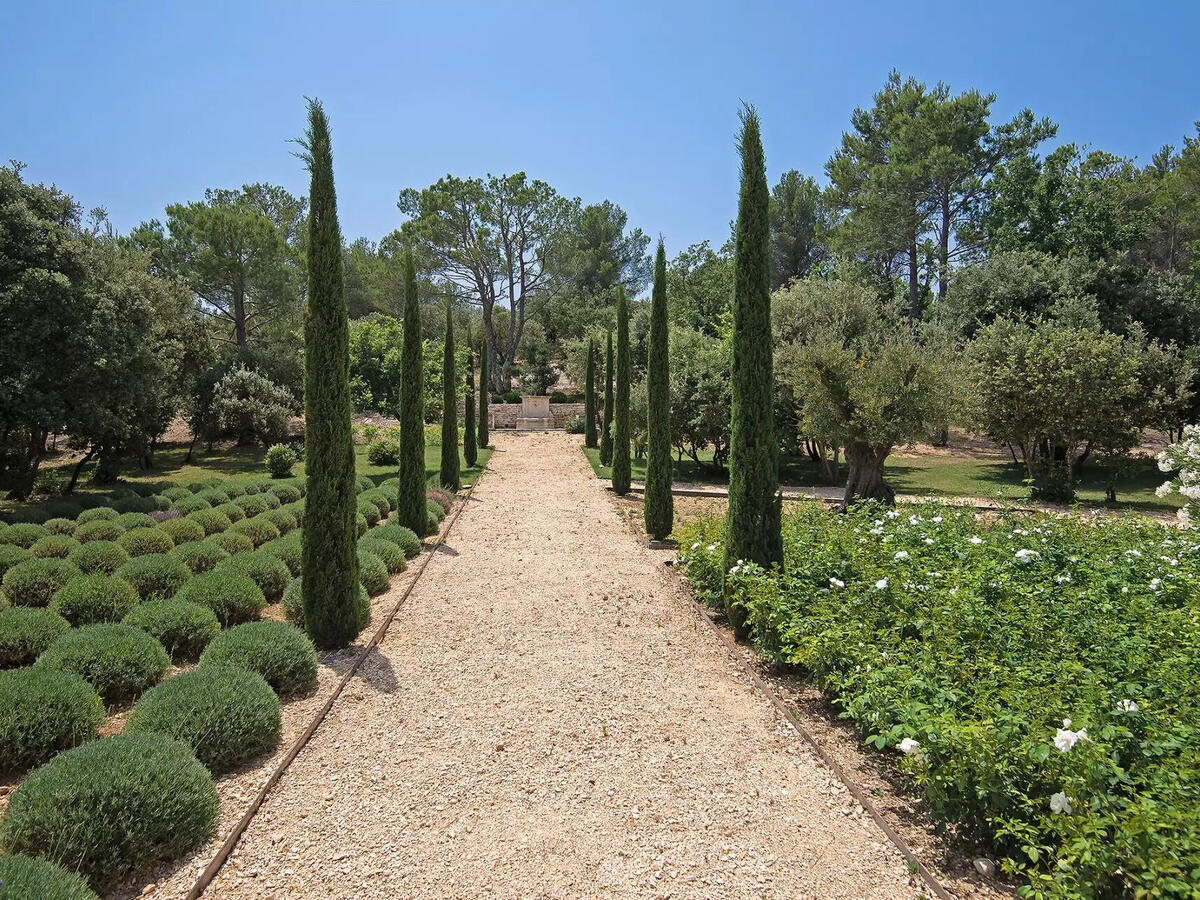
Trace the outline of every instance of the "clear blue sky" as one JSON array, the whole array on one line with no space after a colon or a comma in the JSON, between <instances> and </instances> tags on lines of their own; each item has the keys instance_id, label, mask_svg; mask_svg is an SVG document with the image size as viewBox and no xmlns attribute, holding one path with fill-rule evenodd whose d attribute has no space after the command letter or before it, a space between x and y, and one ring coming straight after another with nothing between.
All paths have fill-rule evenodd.
<instances>
[{"instance_id":1,"label":"clear blue sky","mask_svg":"<svg viewBox=\"0 0 1200 900\"><path fill-rule=\"evenodd\" d=\"M427 185L446 172L465 175L524 171L586 201L613 199L649 234L663 233L671 254L693 240L723 240L735 209L737 167L733 143L739 100L753 101L761 111L770 178L791 167L819 176L855 105L868 104L890 70L997 93L994 113L1006 117L1024 105L1061 123L1060 138L1147 159L1163 142L1179 143L1200 116L1200 3L1014 2L865 3L737 2L445 2L395 3L235 2L63 3L0 0L0 158L24 160L32 180L53 181L87 206L104 206L120 230L161 214L165 203L198 198L205 188L268 180L303 194L307 180L287 141L304 128L304 95L322 98L331 117L341 220L345 235L378 238L399 224L396 196L403 187Z\"/></svg>"}]
</instances>

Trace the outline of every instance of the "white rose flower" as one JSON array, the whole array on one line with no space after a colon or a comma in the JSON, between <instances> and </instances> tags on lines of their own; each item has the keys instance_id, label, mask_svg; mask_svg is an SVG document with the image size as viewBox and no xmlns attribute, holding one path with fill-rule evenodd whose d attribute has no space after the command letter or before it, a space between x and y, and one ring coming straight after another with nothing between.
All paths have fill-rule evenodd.
<instances>
[{"instance_id":1,"label":"white rose flower","mask_svg":"<svg viewBox=\"0 0 1200 900\"><path fill-rule=\"evenodd\" d=\"M1135 700L1129 699L1123 699L1118 704L1118 711L1127 714L1135 714L1139 712L1139 707Z\"/></svg>"},{"instance_id":2,"label":"white rose flower","mask_svg":"<svg viewBox=\"0 0 1200 900\"><path fill-rule=\"evenodd\" d=\"M1070 814L1072 811L1072 805L1065 793L1060 791L1052 795L1050 799L1050 805L1051 811L1057 814Z\"/></svg>"},{"instance_id":3,"label":"white rose flower","mask_svg":"<svg viewBox=\"0 0 1200 900\"><path fill-rule=\"evenodd\" d=\"M902 753L906 755L916 755L920 750L920 744L915 739L905 737L897 745L897 749Z\"/></svg>"},{"instance_id":4,"label":"white rose flower","mask_svg":"<svg viewBox=\"0 0 1200 900\"><path fill-rule=\"evenodd\" d=\"M983 539L977 536L972 536L967 543L974 545L979 545L984 543Z\"/></svg>"},{"instance_id":5,"label":"white rose flower","mask_svg":"<svg viewBox=\"0 0 1200 900\"><path fill-rule=\"evenodd\" d=\"M894 553L894 559L898 561L905 560L909 559L909 555L908 551L902 550Z\"/></svg>"},{"instance_id":6,"label":"white rose flower","mask_svg":"<svg viewBox=\"0 0 1200 900\"><path fill-rule=\"evenodd\" d=\"M880 590L884 590L888 588L889 583L887 578L882 578L875 583L875 587Z\"/></svg>"},{"instance_id":7,"label":"white rose flower","mask_svg":"<svg viewBox=\"0 0 1200 900\"><path fill-rule=\"evenodd\" d=\"M834 577L830 577L829 581L832 586L839 589L845 587L845 583L841 580Z\"/></svg>"}]
</instances>

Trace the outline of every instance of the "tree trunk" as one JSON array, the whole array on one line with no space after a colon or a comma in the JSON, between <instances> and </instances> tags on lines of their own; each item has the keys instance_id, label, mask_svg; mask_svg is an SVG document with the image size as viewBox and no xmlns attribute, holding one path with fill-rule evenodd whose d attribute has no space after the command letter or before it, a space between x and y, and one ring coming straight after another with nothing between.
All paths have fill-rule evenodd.
<instances>
[{"instance_id":1,"label":"tree trunk","mask_svg":"<svg viewBox=\"0 0 1200 900\"><path fill-rule=\"evenodd\" d=\"M92 459L97 451L95 446L91 446L81 460L77 463L72 472L72 476L66 489L65 493L69 494L74 492L85 465Z\"/></svg>"},{"instance_id":2,"label":"tree trunk","mask_svg":"<svg viewBox=\"0 0 1200 900\"><path fill-rule=\"evenodd\" d=\"M915 238L908 251L909 287L909 314L911 319L915 321L920 319L921 314L919 288L919 265L917 244Z\"/></svg>"},{"instance_id":3,"label":"tree trunk","mask_svg":"<svg viewBox=\"0 0 1200 900\"><path fill-rule=\"evenodd\" d=\"M949 192L944 192L941 198L941 207L942 227L940 235L939 256L939 281L937 295L940 302L945 299L948 287L949 265L949 251L951 220Z\"/></svg>"},{"instance_id":4,"label":"tree trunk","mask_svg":"<svg viewBox=\"0 0 1200 900\"><path fill-rule=\"evenodd\" d=\"M890 446L874 445L861 442L850 442L845 447L845 456L849 466L849 471L842 506L843 511L864 500L873 500L894 506L895 496L893 489L884 481L883 472L884 463L891 450Z\"/></svg>"}]
</instances>

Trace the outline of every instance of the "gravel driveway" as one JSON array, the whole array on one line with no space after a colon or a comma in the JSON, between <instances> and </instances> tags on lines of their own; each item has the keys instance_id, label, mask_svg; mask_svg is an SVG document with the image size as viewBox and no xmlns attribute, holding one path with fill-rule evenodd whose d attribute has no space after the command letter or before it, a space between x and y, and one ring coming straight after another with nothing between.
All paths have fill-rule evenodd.
<instances>
[{"instance_id":1,"label":"gravel driveway","mask_svg":"<svg viewBox=\"0 0 1200 900\"><path fill-rule=\"evenodd\" d=\"M661 572L661 556L644 549L623 524L570 434L497 434L489 470L380 646L267 800L206 898L566 898L637 897L904 898L921 896L903 860L745 678Z\"/></svg>"}]
</instances>

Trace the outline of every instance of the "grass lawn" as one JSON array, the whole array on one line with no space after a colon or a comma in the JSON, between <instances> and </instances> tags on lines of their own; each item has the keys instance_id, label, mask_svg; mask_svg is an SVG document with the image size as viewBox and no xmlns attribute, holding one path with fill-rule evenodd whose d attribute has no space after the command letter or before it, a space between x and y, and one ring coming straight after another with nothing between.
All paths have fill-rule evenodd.
<instances>
[{"instance_id":1,"label":"grass lawn","mask_svg":"<svg viewBox=\"0 0 1200 900\"><path fill-rule=\"evenodd\" d=\"M889 484L900 493L921 495L993 498L1012 501L1028 499L1024 468L1010 460L979 458L963 455L911 455L898 453L890 457L885 466L885 476ZM1077 497L1084 503L1145 512L1173 512L1180 506L1176 495L1160 498L1153 492L1165 479L1152 458L1135 459L1118 483L1118 503L1114 506L1104 502L1106 477L1097 465L1085 466ZM821 469L807 458L785 457L781 461L781 483L786 486L804 487L831 484ZM686 459L675 463L674 480L679 483L727 484L727 472ZM598 478L611 480L611 468L600 465L598 449L582 448ZM633 459L632 476L634 480L644 480L646 461ZM844 478L847 469L843 463L839 474ZM702 460L711 460L711 454L702 454Z\"/></svg>"}]
</instances>

